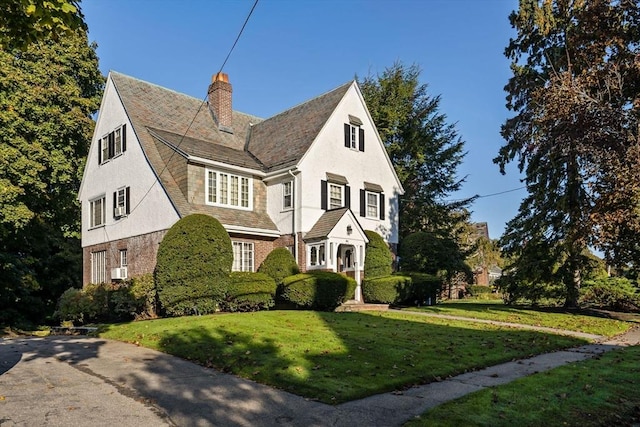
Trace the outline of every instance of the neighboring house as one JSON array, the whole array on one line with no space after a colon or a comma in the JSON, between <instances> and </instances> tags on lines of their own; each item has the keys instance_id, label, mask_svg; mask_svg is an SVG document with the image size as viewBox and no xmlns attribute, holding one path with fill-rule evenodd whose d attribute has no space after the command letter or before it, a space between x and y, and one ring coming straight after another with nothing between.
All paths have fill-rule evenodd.
<instances>
[{"instance_id":1,"label":"neighboring house","mask_svg":"<svg viewBox=\"0 0 640 427\"><path fill-rule=\"evenodd\" d=\"M318 269L343 272L361 281L367 239L364 230L373 230L381 234L395 253L398 240L398 200L403 190L366 106L358 84L353 81L266 120L232 110L232 88L225 73L215 74L208 90L208 103L116 72L111 72L108 77L79 194L82 212L83 284L107 282L152 272L155 268L157 248L168 229L182 217L195 213L208 214L218 219L230 235L233 246L235 271L255 271L271 250L277 247L287 247L294 255L302 271Z\"/></svg>"}]
</instances>

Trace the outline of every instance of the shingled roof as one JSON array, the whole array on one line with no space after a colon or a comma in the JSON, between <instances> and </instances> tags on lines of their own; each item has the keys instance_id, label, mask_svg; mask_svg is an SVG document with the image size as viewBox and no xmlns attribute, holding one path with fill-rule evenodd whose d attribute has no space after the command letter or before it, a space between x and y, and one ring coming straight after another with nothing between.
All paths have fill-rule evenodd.
<instances>
[{"instance_id":1,"label":"shingled roof","mask_svg":"<svg viewBox=\"0 0 640 427\"><path fill-rule=\"evenodd\" d=\"M351 86L355 82L349 82L333 90L263 121L253 126L251 131L248 149L268 170L279 169L294 165L299 161L309 148L330 116Z\"/></svg>"}]
</instances>

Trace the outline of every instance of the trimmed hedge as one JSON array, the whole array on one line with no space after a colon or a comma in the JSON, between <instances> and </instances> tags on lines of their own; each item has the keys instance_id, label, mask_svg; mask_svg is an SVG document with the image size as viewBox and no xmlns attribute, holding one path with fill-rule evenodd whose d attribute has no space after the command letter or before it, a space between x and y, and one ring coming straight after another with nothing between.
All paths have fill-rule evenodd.
<instances>
[{"instance_id":1,"label":"trimmed hedge","mask_svg":"<svg viewBox=\"0 0 640 427\"><path fill-rule=\"evenodd\" d=\"M365 279L362 286L364 301L373 303L396 304L421 305L432 305L436 303L442 286L442 281L437 276L422 273L404 272L401 274L396 274L379 278Z\"/></svg>"},{"instance_id":2,"label":"trimmed hedge","mask_svg":"<svg viewBox=\"0 0 640 427\"><path fill-rule=\"evenodd\" d=\"M388 275L388 276L372 278L365 278L362 284L363 297L365 301L370 303L393 304L399 304L408 300L413 290L413 283L411 278L407 276L395 275Z\"/></svg>"},{"instance_id":3,"label":"trimmed hedge","mask_svg":"<svg viewBox=\"0 0 640 427\"><path fill-rule=\"evenodd\" d=\"M230 275L230 283L224 299L219 306L222 311L233 312L249 312L263 310L267 310L274 306L277 286L275 280L266 274L258 272L232 272Z\"/></svg>"},{"instance_id":4,"label":"trimmed hedge","mask_svg":"<svg viewBox=\"0 0 640 427\"><path fill-rule=\"evenodd\" d=\"M492 292L492 287L488 286L480 285L471 285L466 288L469 294L473 296L478 296L482 294L491 294Z\"/></svg>"},{"instance_id":5,"label":"trimmed hedge","mask_svg":"<svg viewBox=\"0 0 640 427\"><path fill-rule=\"evenodd\" d=\"M275 280L276 284L280 285L285 277L286 277L300 273L299 268L292 254L285 248L276 248L269 253L258 269L258 272L266 274Z\"/></svg>"},{"instance_id":6,"label":"trimmed hedge","mask_svg":"<svg viewBox=\"0 0 640 427\"><path fill-rule=\"evenodd\" d=\"M321 271L313 272L303 273L288 277L283 280L282 293L282 298L286 301L290 302L301 308L329 311L333 310L346 300L354 297L356 286L356 281L352 278L347 277L337 273Z\"/></svg>"},{"instance_id":7,"label":"trimmed hedge","mask_svg":"<svg viewBox=\"0 0 640 427\"><path fill-rule=\"evenodd\" d=\"M387 243L384 240L382 236L374 231L369 230L365 230L365 233L370 242L366 245L364 267L365 277L370 278L382 277L391 275L392 271L392 265L393 261L390 250Z\"/></svg>"},{"instance_id":8,"label":"trimmed hedge","mask_svg":"<svg viewBox=\"0 0 640 427\"><path fill-rule=\"evenodd\" d=\"M230 281L229 275L231 271L233 260L232 244L229 235L219 221L212 216L201 214L193 214L182 218L170 228L158 248L155 278L159 301L163 312L171 316L212 313L218 309L219 303L223 300Z\"/></svg>"}]
</instances>

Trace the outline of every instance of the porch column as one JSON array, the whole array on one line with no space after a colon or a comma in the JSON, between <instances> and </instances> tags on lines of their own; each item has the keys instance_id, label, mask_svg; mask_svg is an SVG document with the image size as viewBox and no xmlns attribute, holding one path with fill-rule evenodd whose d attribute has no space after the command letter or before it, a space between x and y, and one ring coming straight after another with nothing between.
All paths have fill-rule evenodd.
<instances>
[{"instance_id":1,"label":"porch column","mask_svg":"<svg viewBox=\"0 0 640 427\"><path fill-rule=\"evenodd\" d=\"M353 248L354 257L354 261L355 279L357 284L355 292L355 300L358 302L362 302L361 293L361 287L360 262L358 250L357 246L354 245Z\"/></svg>"}]
</instances>

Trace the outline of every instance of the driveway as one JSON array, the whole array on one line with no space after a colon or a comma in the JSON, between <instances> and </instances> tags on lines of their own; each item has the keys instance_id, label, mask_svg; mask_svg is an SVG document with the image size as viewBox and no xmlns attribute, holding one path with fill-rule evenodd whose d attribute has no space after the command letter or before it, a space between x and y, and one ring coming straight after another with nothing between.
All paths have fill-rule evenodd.
<instances>
[{"instance_id":1,"label":"driveway","mask_svg":"<svg viewBox=\"0 0 640 427\"><path fill-rule=\"evenodd\" d=\"M0 426L169 426L400 426L406 421L432 407L486 387L496 386L533 373L545 371L572 362L583 360L616 348L640 344L640 326L611 340L506 363L400 392L385 393L335 406L312 401L244 379L205 368L179 358L130 344L97 338L60 336L0 339Z\"/></svg>"}]
</instances>

